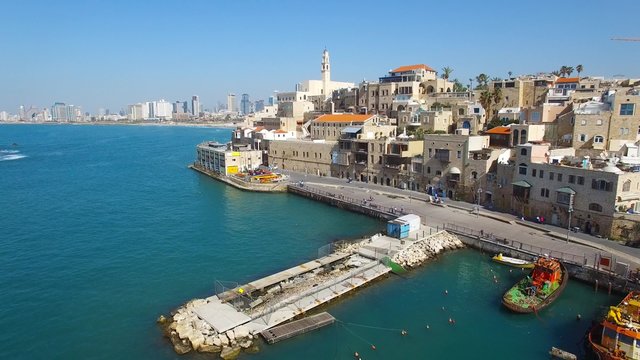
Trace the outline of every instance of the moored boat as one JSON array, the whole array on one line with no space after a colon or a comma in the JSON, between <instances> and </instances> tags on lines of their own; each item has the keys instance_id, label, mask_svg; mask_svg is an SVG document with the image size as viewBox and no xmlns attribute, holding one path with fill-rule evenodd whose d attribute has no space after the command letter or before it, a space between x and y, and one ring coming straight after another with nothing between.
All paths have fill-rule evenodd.
<instances>
[{"instance_id":1,"label":"moored boat","mask_svg":"<svg viewBox=\"0 0 640 360\"><path fill-rule=\"evenodd\" d=\"M499 253L492 258L492 260L498 263L514 267L521 268L530 269L534 268L534 263L524 260L506 256L502 255L502 253Z\"/></svg>"},{"instance_id":2,"label":"moored boat","mask_svg":"<svg viewBox=\"0 0 640 360\"><path fill-rule=\"evenodd\" d=\"M588 344L592 351L602 360L625 360L629 359L640 360L640 292L631 292L622 300L618 306L611 306L607 314L603 320L589 331L588 336Z\"/></svg>"},{"instance_id":3,"label":"moored boat","mask_svg":"<svg viewBox=\"0 0 640 360\"><path fill-rule=\"evenodd\" d=\"M508 290L503 296L502 302L504 306L513 311L519 313L529 313L541 310L553 302L563 291L568 281L568 273L563 264L559 261L551 258L541 257L535 262L534 267L530 275L525 277Z\"/></svg>"}]
</instances>

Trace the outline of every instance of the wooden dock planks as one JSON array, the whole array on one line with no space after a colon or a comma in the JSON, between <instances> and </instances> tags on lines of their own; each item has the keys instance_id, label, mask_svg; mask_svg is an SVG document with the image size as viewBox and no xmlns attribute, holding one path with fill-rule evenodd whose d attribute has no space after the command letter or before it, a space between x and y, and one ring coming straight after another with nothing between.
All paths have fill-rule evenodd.
<instances>
[{"instance_id":1,"label":"wooden dock planks","mask_svg":"<svg viewBox=\"0 0 640 360\"><path fill-rule=\"evenodd\" d=\"M335 318L327 312L325 312L308 317L264 330L260 333L267 342L271 344L317 329L335 322Z\"/></svg>"}]
</instances>

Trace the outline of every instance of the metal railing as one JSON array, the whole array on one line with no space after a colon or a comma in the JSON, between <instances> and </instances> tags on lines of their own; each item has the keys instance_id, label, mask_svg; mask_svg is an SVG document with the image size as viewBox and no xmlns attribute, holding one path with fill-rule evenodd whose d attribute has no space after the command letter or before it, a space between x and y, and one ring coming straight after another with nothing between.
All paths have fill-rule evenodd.
<instances>
[{"instance_id":1,"label":"metal railing","mask_svg":"<svg viewBox=\"0 0 640 360\"><path fill-rule=\"evenodd\" d=\"M402 209L380 205L375 203L372 197L366 198L355 198L311 187L299 182L288 185L294 187L295 187L303 191L338 200L338 201L370 209L389 215L401 216L403 213Z\"/></svg>"}]
</instances>

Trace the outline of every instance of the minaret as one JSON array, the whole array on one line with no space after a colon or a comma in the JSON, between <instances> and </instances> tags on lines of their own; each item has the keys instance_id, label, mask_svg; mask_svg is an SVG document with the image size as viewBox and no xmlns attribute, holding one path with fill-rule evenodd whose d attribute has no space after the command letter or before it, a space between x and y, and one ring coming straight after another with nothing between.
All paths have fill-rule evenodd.
<instances>
[{"instance_id":1,"label":"minaret","mask_svg":"<svg viewBox=\"0 0 640 360\"><path fill-rule=\"evenodd\" d=\"M321 67L323 91L323 96L324 94L325 98L330 96L330 94L328 94L330 79L330 67L329 54L326 48L325 48L323 52Z\"/></svg>"}]
</instances>

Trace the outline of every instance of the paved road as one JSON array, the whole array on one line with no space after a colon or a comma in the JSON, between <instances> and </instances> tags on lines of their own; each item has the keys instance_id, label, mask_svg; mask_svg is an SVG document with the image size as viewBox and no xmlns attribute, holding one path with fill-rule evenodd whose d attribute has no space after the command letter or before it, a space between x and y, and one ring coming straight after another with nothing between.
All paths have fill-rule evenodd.
<instances>
[{"instance_id":1,"label":"paved road","mask_svg":"<svg viewBox=\"0 0 640 360\"><path fill-rule=\"evenodd\" d=\"M556 226L535 224L527 221L523 222L512 215L483 208L479 210L481 216L476 215L474 204L446 199L446 207L438 206L428 203L429 195L423 193L367 183L355 182L348 183L345 179L341 179L304 174L288 171L282 171L290 176L292 182L303 180L305 185L327 190L351 198L363 200L373 196L375 204L399 209L422 216L427 225L432 227L441 226L445 223L450 223L494 234L497 237L515 240L531 245L575 255L584 256L589 260L589 265L594 262L595 254L612 255L622 262L629 263L632 268L640 267L640 249L625 246L616 242L582 233L570 233L570 243L565 241L567 230ZM493 218L500 218L513 223L509 224Z\"/></svg>"}]
</instances>

